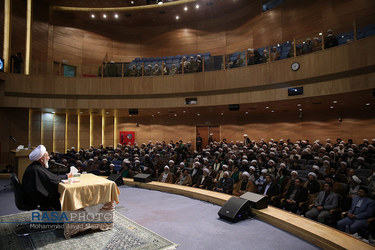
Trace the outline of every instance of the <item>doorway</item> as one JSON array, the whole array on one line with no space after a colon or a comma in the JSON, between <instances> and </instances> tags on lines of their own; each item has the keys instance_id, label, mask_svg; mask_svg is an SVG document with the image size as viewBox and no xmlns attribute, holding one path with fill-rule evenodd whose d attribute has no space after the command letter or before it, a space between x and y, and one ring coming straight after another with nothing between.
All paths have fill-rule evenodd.
<instances>
[{"instance_id":1,"label":"doorway","mask_svg":"<svg viewBox=\"0 0 375 250\"><path fill-rule=\"evenodd\" d=\"M196 126L196 136L197 138L199 132L201 139L202 137L202 148L204 148L208 145L209 141L210 134L212 134L212 140L215 141L220 142L220 126L218 125L198 125L200 126Z\"/></svg>"}]
</instances>

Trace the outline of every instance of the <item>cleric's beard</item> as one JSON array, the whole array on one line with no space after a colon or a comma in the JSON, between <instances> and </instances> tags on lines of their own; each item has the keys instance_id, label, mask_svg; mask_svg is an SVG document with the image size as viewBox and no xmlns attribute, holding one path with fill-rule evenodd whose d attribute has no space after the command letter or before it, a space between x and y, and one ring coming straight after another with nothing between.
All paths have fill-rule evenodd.
<instances>
[{"instance_id":1,"label":"cleric's beard","mask_svg":"<svg viewBox=\"0 0 375 250\"><path fill-rule=\"evenodd\" d=\"M49 169L47 168L49 168L48 161L45 161L44 164L45 168Z\"/></svg>"}]
</instances>

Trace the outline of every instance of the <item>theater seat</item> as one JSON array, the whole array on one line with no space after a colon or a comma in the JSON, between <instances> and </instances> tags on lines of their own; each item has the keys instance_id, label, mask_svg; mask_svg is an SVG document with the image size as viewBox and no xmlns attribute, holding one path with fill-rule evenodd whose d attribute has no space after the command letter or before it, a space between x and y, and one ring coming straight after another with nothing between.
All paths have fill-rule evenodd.
<instances>
[{"instance_id":1,"label":"theater seat","mask_svg":"<svg viewBox=\"0 0 375 250\"><path fill-rule=\"evenodd\" d=\"M27 204L24 199L24 194L22 186L16 174L12 172L11 177L11 183L13 187L14 194L16 206L19 210L30 210L37 209L37 205Z\"/></svg>"}]
</instances>

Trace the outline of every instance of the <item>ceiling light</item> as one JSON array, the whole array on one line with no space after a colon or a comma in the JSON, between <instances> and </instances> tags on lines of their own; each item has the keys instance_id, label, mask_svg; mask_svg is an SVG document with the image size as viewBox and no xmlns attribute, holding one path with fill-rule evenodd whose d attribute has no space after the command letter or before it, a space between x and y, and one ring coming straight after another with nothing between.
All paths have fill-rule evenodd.
<instances>
[{"instance_id":1,"label":"ceiling light","mask_svg":"<svg viewBox=\"0 0 375 250\"><path fill-rule=\"evenodd\" d=\"M91 14L91 18L95 18L95 15L93 14Z\"/></svg>"},{"instance_id":2,"label":"ceiling light","mask_svg":"<svg viewBox=\"0 0 375 250\"><path fill-rule=\"evenodd\" d=\"M179 18L179 16L176 16L176 20L180 19Z\"/></svg>"},{"instance_id":3,"label":"ceiling light","mask_svg":"<svg viewBox=\"0 0 375 250\"><path fill-rule=\"evenodd\" d=\"M118 15L118 14L115 14L114 16L117 20L119 16Z\"/></svg>"},{"instance_id":4,"label":"ceiling light","mask_svg":"<svg viewBox=\"0 0 375 250\"><path fill-rule=\"evenodd\" d=\"M185 6L184 9L184 11L187 11L188 9L189 8Z\"/></svg>"},{"instance_id":5,"label":"ceiling light","mask_svg":"<svg viewBox=\"0 0 375 250\"><path fill-rule=\"evenodd\" d=\"M106 14L105 14L103 14L103 18L105 18L106 20L107 16Z\"/></svg>"},{"instance_id":6,"label":"ceiling light","mask_svg":"<svg viewBox=\"0 0 375 250\"><path fill-rule=\"evenodd\" d=\"M198 8L200 7L198 3L195 7L197 8L195 9L200 9Z\"/></svg>"},{"instance_id":7,"label":"ceiling light","mask_svg":"<svg viewBox=\"0 0 375 250\"><path fill-rule=\"evenodd\" d=\"M333 103L336 104L339 102L335 100L334 99Z\"/></svg>"}]
</instances>

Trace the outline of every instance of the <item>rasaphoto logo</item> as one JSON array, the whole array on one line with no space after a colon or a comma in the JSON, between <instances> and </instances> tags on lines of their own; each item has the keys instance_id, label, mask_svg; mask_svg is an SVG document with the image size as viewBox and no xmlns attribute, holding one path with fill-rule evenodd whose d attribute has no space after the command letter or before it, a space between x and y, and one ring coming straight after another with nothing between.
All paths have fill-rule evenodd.
<instances>
[{"instance_id":1,"label":"rasaphoto logo","mask_svg":"<svg viewBox=\"0 0 375 250\"><path fill-rule=\"evenodd\" d=\"M31 223L113 223L113 212L103 212L91 213L84 211L68 211L64 212L56 211L36 211L31 213Z\"/></svg>"}]
</instances>

